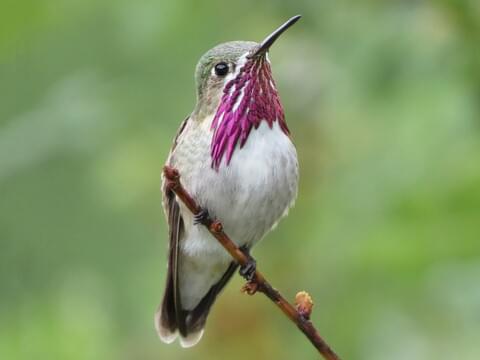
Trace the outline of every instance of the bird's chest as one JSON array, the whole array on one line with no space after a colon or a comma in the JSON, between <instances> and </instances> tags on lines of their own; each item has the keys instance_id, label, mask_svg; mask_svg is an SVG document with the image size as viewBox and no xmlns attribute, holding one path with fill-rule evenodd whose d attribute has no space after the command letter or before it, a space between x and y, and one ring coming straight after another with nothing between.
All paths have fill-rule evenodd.
<instances>
[{"instance_id":1,"label":"bird's chest","mask_svg":"<svg viewBox=\"0 0 480 360\"><path fill-rule=\"evenodd\" d=\"M295 198L297 190L298 170L296 151L288 136L283 133L276 122L272 129L264 121L257 130L252 130L243 148L236 148L228 167L223 161L218 170L214 170L211 166L210 144L212 135L200 126L196 129L192 129L179 142L172 159L173 165L179 169L184 186L191 193L201 206L208 209L212 216L221 220L226 231L241 245L258 241L279 219L286 211ZM185 160L193 156L194 160Z\"/></svg>"}]
</instances>

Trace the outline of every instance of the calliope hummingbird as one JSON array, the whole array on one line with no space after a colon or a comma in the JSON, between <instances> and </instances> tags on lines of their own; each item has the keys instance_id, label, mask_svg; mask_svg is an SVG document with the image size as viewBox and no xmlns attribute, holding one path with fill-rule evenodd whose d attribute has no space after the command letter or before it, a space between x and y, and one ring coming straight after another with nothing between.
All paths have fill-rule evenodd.
<instances>
[{"instance_id":1,"label":"calliope hummingbird","mask_svg":"<svg viewBox=\"0 0 480 360\"><path fill-rule=\"evenodd\" d=\"M294 16L270 35L261 44L245 41L236 41L220 44L203 55L196 66L195 76L197 91L197 103L191 115L183 122L175 139L166 164L177 169L181 176L182 184L203 210L199 216L194 216L163 182L163 203L169 227L169 252L166 285L162 303L155 316L155 325L160 339L166 343L172 343L178 336L182 347L190 347L198 343L203 333L208 313L216 298L239 266L205 227L197 224L206 216L220 221L225 231L238 246L247 251L278 223L293 204L296 197L298 184L298 164L296 150L284 117L284 113L272 75L268 53L270 47L281 34L298 20L301 16ZM252 270L239 268L241 272Z\"/></svg>"}]
</instances>

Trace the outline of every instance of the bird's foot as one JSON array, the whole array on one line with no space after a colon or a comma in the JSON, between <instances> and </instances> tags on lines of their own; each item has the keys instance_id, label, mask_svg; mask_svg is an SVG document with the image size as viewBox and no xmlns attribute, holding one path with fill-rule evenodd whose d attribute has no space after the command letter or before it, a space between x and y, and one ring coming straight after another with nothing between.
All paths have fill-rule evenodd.
<instances>
[{"instance_id":1,"label":"bird's foot","mask_svg":"<svg viewBox=\"0 0 480 360\"><path fill-rule=\"evenodd\" d=\"M250 253L248 248L244 246L241 249L247 257L248 258L247 262L243 265L240 266L239 273L243 278L249 282L251 282L254 280L256 271L256 263L255 259L250 256Z\"/></svg>"},{"instance_id":2,"label":"bird's foot","mask_svg":"<svg viewBox=\"0 0 480 360\"><path fill-rule=\"evenodd\" d=\"M239 270L239 274L246 280L248 281L252 281L254 279L256 271L256 262L253 258L249 258L247 263L241 266Z\"/></svg>"},{"instance_id":3,"label":"bird's foot","mask_svg":"<svg viewBox=\"0 0 480 360\"><path fill-rule=\"evenodd\" d=\"M212 222L208 210L204 208L201 208L201 209L198 213L194 215L193 222L194 225L203 224L201 225L209 226Z\"/></svg>"}]
</instances>

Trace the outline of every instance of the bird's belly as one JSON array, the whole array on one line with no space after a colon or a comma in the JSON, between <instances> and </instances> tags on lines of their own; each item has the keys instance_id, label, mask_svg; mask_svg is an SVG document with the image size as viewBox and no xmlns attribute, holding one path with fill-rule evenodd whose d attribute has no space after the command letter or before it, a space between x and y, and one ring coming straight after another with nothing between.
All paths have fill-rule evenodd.
<instances>
[{"instance_id":1,"label":"bird's belly","mask_svg":"<svg viewBox=\"0 0 480 360\"><path fill-rule=\"evenodd\" d=\"M296 151L289 137L284 134L276 122L271 129L265 121L257 129L252 131L244 147L236 149L228 167L224 158L218 172L211 168L210 147L206 149L202 160L197 162L195 167L190 167L187 176L182 176L184 184L201 206L209 210L211 216L221 221L227 234L240 246L246 245L251 246L258 241L286 214L296 197L298 182L298 165ZM228 255L203 227L192 225L192 217L185 208L182 212L186 227L186 235L182 250L192 255L214 252L226 261L230 260Z\"/></svg>"}]
</instances>

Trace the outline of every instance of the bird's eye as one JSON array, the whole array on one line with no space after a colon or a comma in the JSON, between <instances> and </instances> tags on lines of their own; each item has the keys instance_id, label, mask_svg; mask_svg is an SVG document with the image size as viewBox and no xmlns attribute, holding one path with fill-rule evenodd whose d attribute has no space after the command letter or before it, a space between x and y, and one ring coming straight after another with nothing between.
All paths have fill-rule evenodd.
<instances>
[{"instance_id":1,"label":"bird's eye","mask_svg":"<svg viewBox=\"0 0 480 360\"><path fill-rule=\"evenodd\" d=\"M229 68L228 64L224 62L219 62L221 63L216 64L214 68L215 74L218 76L224 76L228 73L229 69Z\"/></svg>"}]
</instances>

